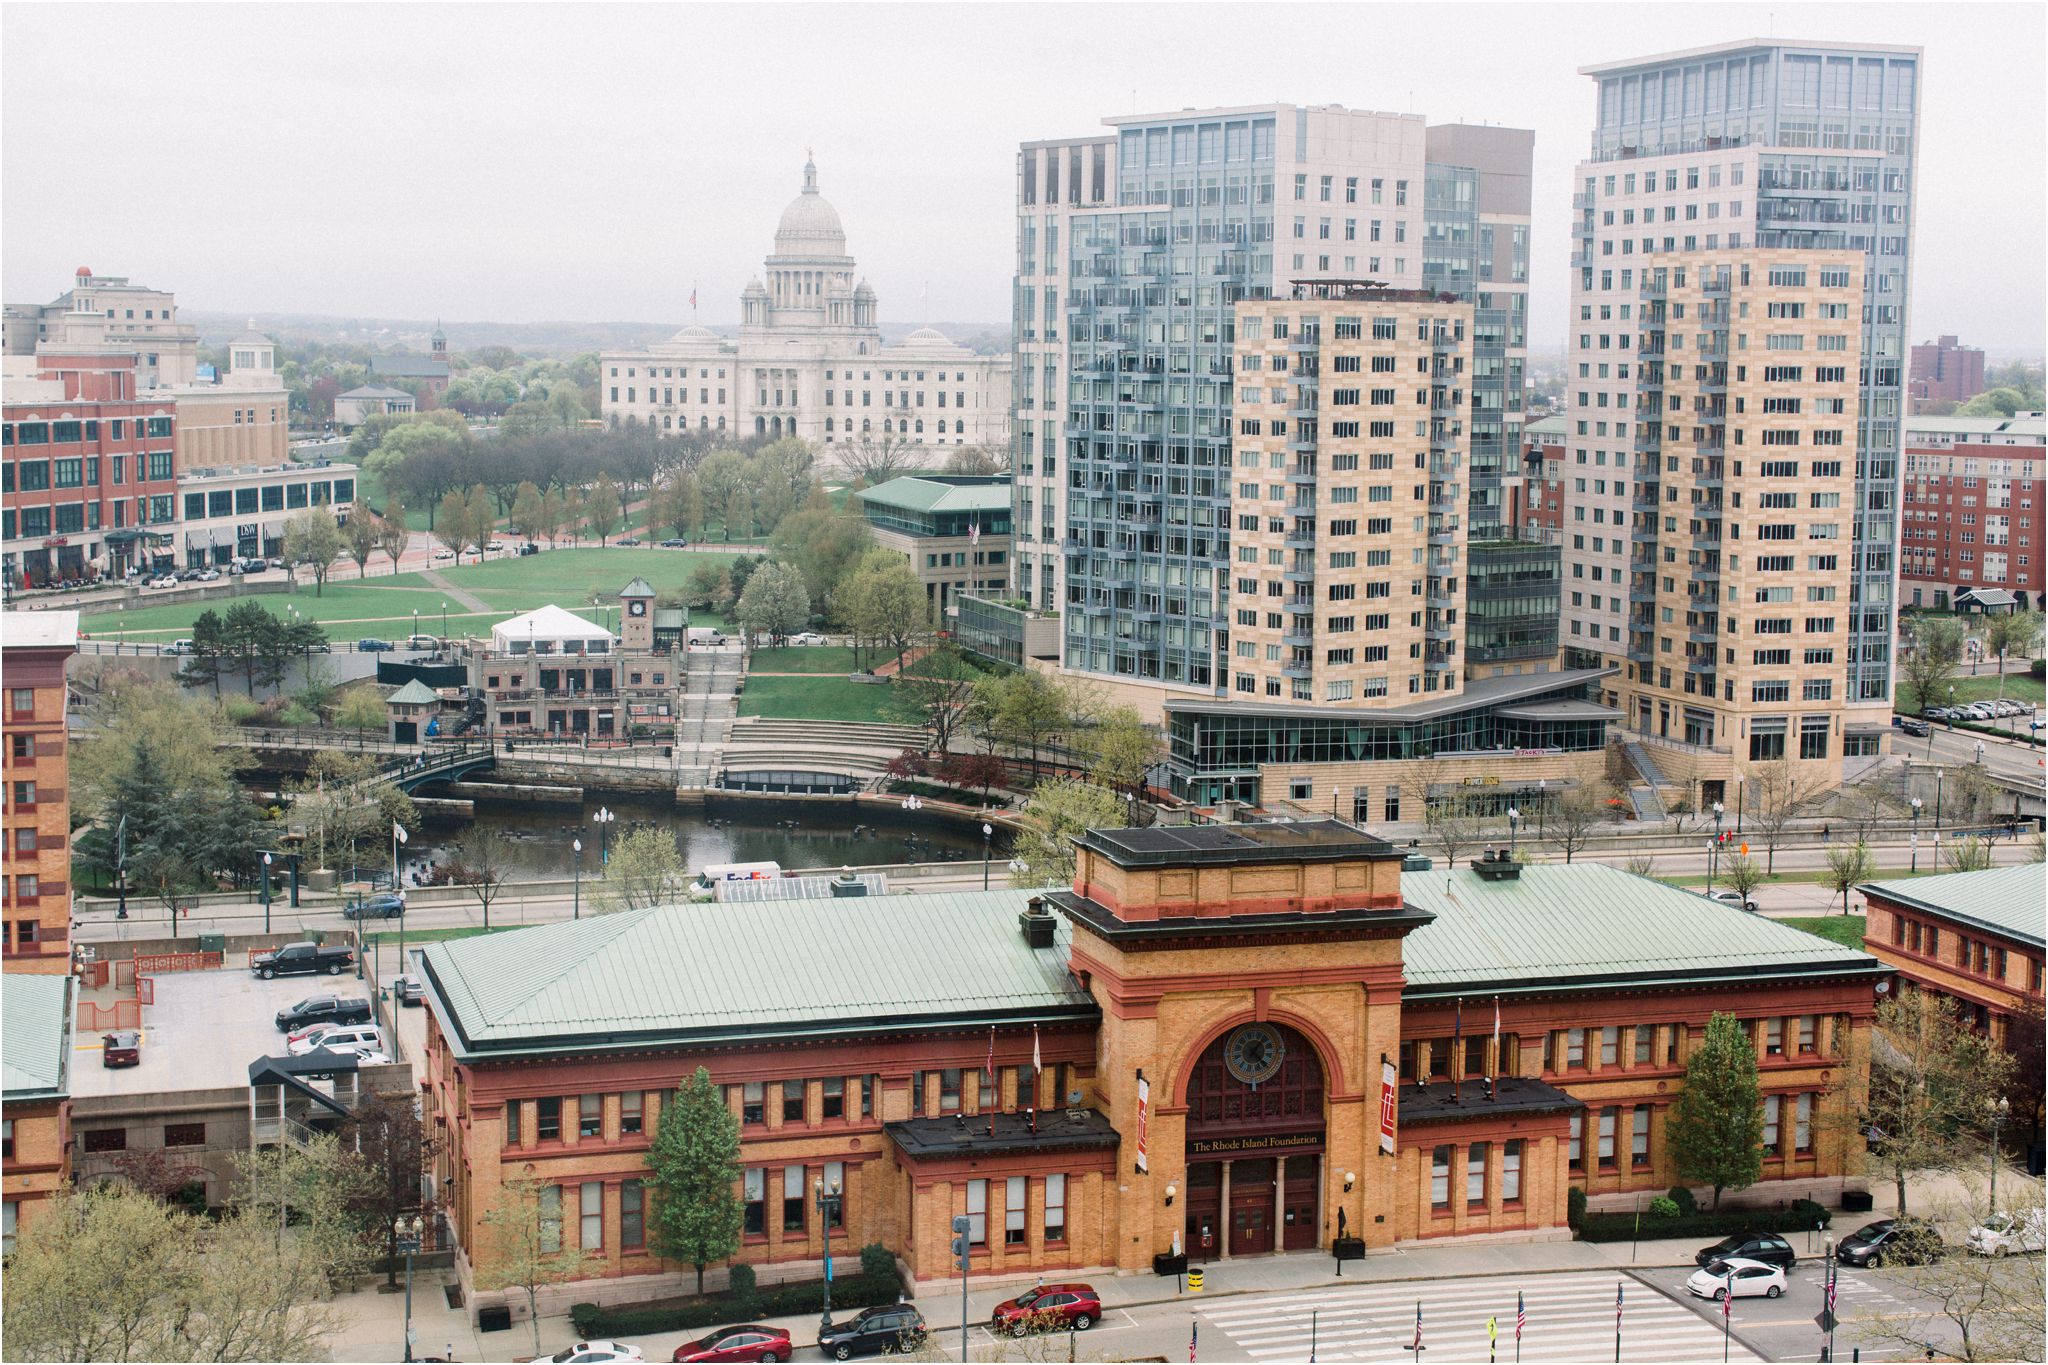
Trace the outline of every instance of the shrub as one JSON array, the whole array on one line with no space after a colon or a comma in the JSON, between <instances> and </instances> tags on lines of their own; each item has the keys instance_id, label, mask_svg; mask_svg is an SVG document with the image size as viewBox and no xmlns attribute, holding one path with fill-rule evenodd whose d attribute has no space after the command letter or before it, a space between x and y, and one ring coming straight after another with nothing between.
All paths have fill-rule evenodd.
<instances>
[{"instance_id":1,"label":"shrub","mask_svg":"<svg viewBox=\"0 0 2048 1365\"><path fill-rule=\"evenodd\" d=\"M578 1339L587 1340L596 1335L596 1325L600 1315L600 1308L595 1303L584 1302L571 1305L569 1312Z\"/></svg>"},{"instance_id":2,"label":"shrub","mask_svg":"<svg viewBox=\"0 0 2048 1365\"><path fill-rule=\"evenodd\" d=\"M1680 1206L1668 1196L1658 1196L1651 1201L1646 1210L1649 1216L1656 1219L1667 1219L1680 1217Z\"/></svg>"},{"instance_id":3,"label":"shrub","mask_svg":"<svg viewBox=\"0 0 2048 1365\"><path fill-rule=\"evenodd\" d=\"M1574 1186L1568 1193L1568 1226L1575 1229L1581 1228L1587 1218L1587 1197L1584 1190Z\"/></svg>"},{"instance_id":4,"label":"shrub","mask_svg":"<svg viewBox=\"0 0 2048 1365\"><path fill-rule=\"evenodd\" d=\"M303 726L315 724L319 717L295 701L288 704L278 713L277 720L279 724L291 726Z\"/></svg>"},{"instance_id":5,"label":"shrub","mask_svg":"<svg viewBox=\"0 0 2048 1365\"><path fill-rule=\"evenodd\" d=\"M862 1275L873 1277L894 1276L897 1272L897 1258L892 1250L880 1242L874 1242L863 1247L860 1255Z\"/></svg>"},{"instance_id":6,"label":"shrub","mask_svg":"<svg viewBox=\"0 0 2048 1365\"><path fill-rule=\"evenodd\" d=\"M1830 1223L1832 1215L1823 1205L1809 1199L1801 1198L1792 1202L1787 1214L1793 1221L1789 1226L1794 1230L1824 1227Z\"/></svg>"},{"instance_id":7,"label":"shrub","mask_svg":"<svg viewBox=\"0 0 2048 1365\"><path fill-rule=\"evenodd\" d=\"M229 722L236 725L251 725L260 723L268 714L268 708L250 698L229 696L222 699L221 707Z\"/></svg>"},{"instance_id":8,"label":"shrub","mask_svg":"<svg viewBox=\"0 0 2048 1365\"><path fill-rule=\"evenodd\" d=\"M1697 1199L1689 1186L1675 1185L1667 1193L1668 1197L1677 1207L1680 1213L1689 1216L1698 1212Z\"/></svg>"},{"instance_id":9,"label":"shrub","mask_svg":"<svg viewBox=\"0 0 2048 1365\"><path fill-rule=\"evenodd\" d=\"M822 1281L806 1281L741 1294L730 1292L653 1307L618 1306L598 1309L578 1318L579 1305L571 1309L579 1339L634 1337L744 1321L812 1313L822 1307ZM896 1303L902 1295L902 1285L893 1268L884 1277L866 1273L834 1279L832 1297L835 1311ZM751 1267L734 1266L734 1285L741 1283L740 1270L747 1270L746 1280L752 1280Z\"/></svg>"},{"instance_id":10,"label":"shrub","mask_svg":"<svg viewBox=\"0 0 2048 1365\"><path fill-rule=\"evenodd\" d=\"M737 1299L746 1299L754 1297L756 1293L756 1273L751 1265L742 1263L731 1266L729 1271L728 1294Z\"/></svg>"},{"instance_id":11,"label":"shrub","mask_svg":"<svg viewBox=\"0 0 2048 1365\"><path fill-rule=\"evenodd\" d=\"M1827 1210L1802 1199L1788 1209L1710 1212L1659 1218L1655 1235L1664 1238L1696 1237L1711 1240L1739 1232L1770 1232L1789 1234L1827 1226L1831 1216ZM1575 1225L1580 1239L1591 1242L1628 1241L1635 1237L1639 1227L1635 1212L1583 1214Z\"/></svg>"}]
</instances>

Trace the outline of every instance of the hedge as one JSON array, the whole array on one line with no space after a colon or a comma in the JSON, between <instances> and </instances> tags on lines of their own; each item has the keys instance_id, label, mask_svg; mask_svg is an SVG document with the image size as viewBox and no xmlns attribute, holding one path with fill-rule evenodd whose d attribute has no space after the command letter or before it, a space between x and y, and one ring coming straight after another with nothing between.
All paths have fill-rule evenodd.
<instances>
[{"instance_id":1,"label":"hedge","mask_svg":"<svg viewBox=\"0 0 2048 1365\"><path fill-rule=\"evenodd\" d=\"M710 1295L700 1300L663 1307L601 1306L587 1303L574 1304L569 1311L579 1339L631 1337L806 1313L822 1309L823 1281L808 1281L767 1287L748 1295ZM883 1276L865 1273L833 1279L832 1300L834 1311L892 1304L902 1299L902 1283L893 1271Z\"/></svg>"},{"instance_id":2,"label":"hedge","mask_svg":"<svg viewBox=\"0 0 2048 1365\"><path fill-rule=\"evenodd\" d=\"M1832 1213L1813 1201L1800 1199L1783 1209L1706 1212L1658 1217L1645 1212L1639 1221L1636 1213L1585 1213L1578 1223L1578 1238L1591 1242L1628 1241L1637 1238L1719 1238L1739 1232L1799 1233L1830 1225Z\"/></svg>"}]
</instances>

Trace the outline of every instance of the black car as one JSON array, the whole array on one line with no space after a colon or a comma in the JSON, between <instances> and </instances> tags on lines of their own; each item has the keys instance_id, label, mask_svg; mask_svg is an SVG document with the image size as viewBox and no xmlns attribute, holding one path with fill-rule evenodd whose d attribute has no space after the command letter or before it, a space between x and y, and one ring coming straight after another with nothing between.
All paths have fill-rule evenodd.
<instances>
[{"instance_id":1,"label":"black car","mask_svg":"<svg viewBox=\"0 0 2048 1365\"><path fill-rule=\"evenodd\" d=\"M1837 1247L1836 1258L1842 1265L1876 1268L1885 1264L1920 1265L1939 1260L1945 1248L1941 1237L1931 1225L1920 1219L1882 1219L1865 1226L1843 1240Z\"/></svg>"},{"instance_id":2,"label":"black car","mask_svg":"<svg viewBox=\"0 0 2048 1365\"><path fill-rule=\"evenodd\" d=\"M362 997L349 998L326 995L310 997L278 1012L274 1018L279 1031L290 1033L317 1023L349 1024L368 1023L371 1016L370 1002Z\"/></svg>"},{"instance_id":3,"label":"black car","mask_svg":"<svg viewBox=\"0 0 2048 1365\"><path fill-rule=\"evenodd\" d=\"M1797 1264L1796 1253L1785 1239L1777 1235L1764 1233L1736 1233L1696 1253L1696 1264L1702 1266L1717 1260L1741 1258L1782 1266L1789 1270Z\"/></svg>"},{"instance_id":4,"label":"black car","mask_svg":"<svg viewBox=\"0 0 2048 1365\"><path fill-rule=\"evenodd\" d=\"M820 1349L831 1358L844 1360L858 1354L915 1350L923 1344L928 1334L922 1314L912 1305L898 1304L867 1308L852 1318L820 1331L818 1342Z\"/></svg>"},{"instance_id":5,"label":"black car","mask_svg":"<svg viewBox=\"0 0 2048 1365\"><path fill-rule=\"evenodd\" d=\"M383 892L358 901L350 902L343 910L344 918L355 920L374 918L390 918L400 916L406 907L403 897L397 893Z\"/></svg>"},{"instance_id":6,"label":"black car","mask_svg":"<svg viewBox=\"0 0 2048 1365\"><path fill-rule=\"evenodd\" d=\"M357 641L356 648L358 652L381 652L392 651L395 647L391 642L372 637L365 637Z\"/></svg>"},{"instance_id":7,"label":"black car","mask_svg":"<svg viewBox=\"0 0 2048 1365\"><path fill-rule=\"evenodd\" d=\"M659 543L661 548L686 548L688 544L687 540L679 538L671 538L663 540Z\"/></svg>"},{"instance_id":8,"label":"black car","mask_svg":"<svg viewBox=\"0 0 2048 1365\"><path fill-rule=\"evenodd\" d=\"M1907 735L1917 737L1927 737L1930 733L1930 726L1926 721L1917 719L1908 718L1900 720L1900 730Z\"/></svg>"}]
</instances>

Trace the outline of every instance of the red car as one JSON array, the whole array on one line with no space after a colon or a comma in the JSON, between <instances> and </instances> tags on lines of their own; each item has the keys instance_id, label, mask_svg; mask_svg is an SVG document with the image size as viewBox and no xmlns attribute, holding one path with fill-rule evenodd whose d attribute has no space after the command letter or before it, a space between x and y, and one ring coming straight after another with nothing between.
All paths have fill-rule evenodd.
<instances>
[{"instance_id":1,"label":"red car","mask_svg":"<svg viewBox=\"0 0 2048 1365\"><path fill-rule=\"evenodd\" d=\"M785 1362L790 1360L793 1349L790 1334L786 1329L757 1325L741 1325L721 1329L701 1339L680 1345L673 1353L672 1360L678 1362Z\"/></svg>"},{"instance_id":2,"label":"red car","mask_svg":"<svg viewBox=\"0 0 2048 1365\"><path fill-rule=\"evenodd\" d=\"M999 1334L1072 1329L1078 1331L1087 1330L1101 1318L1102 1308L1097 1292L1090 1285L1075 1283L1037 1286L996 1306L991 1319L991 1330Z\"/></svg>"},{"instance_id":3,"label":"red car","mask_svg":"<svg viewBox=\"0 0 2048 1365\"><path fill-rule=\"evenodd\" d=\"M103 1035L103 1067L108 1068L119 1068L139 1065L140 1033L132 1031L123 1031Z\"/></svg>"}]
</instances>

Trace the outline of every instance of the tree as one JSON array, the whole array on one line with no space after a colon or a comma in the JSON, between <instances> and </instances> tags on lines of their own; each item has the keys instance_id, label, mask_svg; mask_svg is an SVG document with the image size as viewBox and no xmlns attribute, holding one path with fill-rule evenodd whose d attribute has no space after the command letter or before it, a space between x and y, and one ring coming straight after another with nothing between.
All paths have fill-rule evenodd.
<instances>
[{"instance_id":1,"label":"tree","mask_svg":"<svg viewBox=\"0 0 2048 1365\"><path fill-rule=\"evenodd\" d=\"M985 805L988 801L992 788L1003 783L1007 776L1007 767L1001 758L991 753L978 754L964 753L950 757L939 772L940 779L956 787L980 790Z\"/></svg>"},{"instance_id":2,"label":"tree","mask_svg":"<svg viewBox=\"0 0 2048 1365\"><path fill-rule=\"evenodd\" d=\"M381 524L365 504L360 504L352 510L348 521L342 529L348 555L358 565L358 578L367 577L367 562L381 544Z\"/></svg>"},{"instance_id":3,"label":"tree","mask_svg":"<svg viewBox=\"0 0 2048 1365\"><path fill-rule=\"evenodd\" d=\"M1130 824L1128 804L1115 793L1091 782L1056 778L1038 785L1023 812L1023 826L1016 839L1013 856L1019 866L1012 879L1019 886L1071 885L1076 869L1072 840L1089 829L1122 829Z\"/></svg>"},{"instance_id":4,"label":"tree","mask_svg":"<svg viewBox=\"0 0 2048 1365\"><path fill-rule=\"evenodd\" d=\"M691 607L716 608L730 600L729 576L718 564L704 560L693 567L685 582L684 592L686 605Z\"/></svg>"},{"instance_id":5,"label":"tree","mask_svg":"<svg viewBox=\"0 0 2048 1365\"><path fill-rule=\"evenodd\" d=\"M287 522L283 537L284 558L293 565L311 565L316 583L316 596L322 595L333 562L344 550L343 538L331 512L325 507L304 508Z\"/></svg>"},{"instance_id":6,"label":"tree","mask_svg":"<svg viewBox=\"0 0 2048 1365\"><path fill-rule=\"evenodd\" d=\"M811 596L801 574L788 565L771 560L751 574L736 606L738 620L744 628L769 634L779 645L788 635L806 626L810 616Z\"/></svg>"},{"instance_id":7,"label":"tree","mask_svg":"<svg viewBox=\"0 0 2048 1365\"><path fill-rule=\"evenodd\" d=\"M1921 1172L1955 1170L1978 1159L1983 1149L1975 1131L1988 1101L2005 1093L2015 1060L2010 1055L1962 1024L1952 999L1909 987L1880 1002L1875 1015L1866 1113L1860 1126L1868 1132L1870 1161L1894 1185L1897 1215L1907 1213L1907 1178Z\"/></svg>"},{"instance_id":8,"label":"tree","mask_svg":"<svg viewBox=\"0 0 2048 1365\"><path fill-rule=\"evenodd\" d=\"M2003 701L2005 689L2005 663L2009 653L2017 653L2023 658L2030 658L2041 650L2043 639L2043 620L2038 613L2022 609L1988 617L1983 648L1988 652L1995 655L1999 662L1999 681L1998 698Z\"/></svg>"},{"instance_id":9,"label":"tree","mask_svg":"<svg viewBox=\"0 0 2048 1365\"><path fill-rule=\"evenodd\" d=\"M536 533L547 537L552 549L558 542L559 535L568 515L563 494L554 488L550 488L543 494L539 519L536 524Z\"/></svg>"},{"instance_id":10,"label":"tree","mask_svg":"<svg viewBox=\"0 0 2048 1365\"><path fill-rule=\"evenodd\" d=\"M466 495L459 490L450 490L441 499L433 531L434 538L455 555L459 564L461 554L471 542L469 518L469 503Z\"/></svg>"},{"instance_id":11,"label":"tree","mask_svg":"<svg viewBox=\"0 0 2048 1365\"><path fill-rule=\"evenodd\" d=\"M739 1123L706 1068L700 1066L661 1107L655 1136L648 1154L650 1181L655 1193L650 1230L650 1247L662 1258L690 1265L696 1270L698 1295L703 1295L703 1275L708 1264L730 1257L739 1250L744 1211L736 1190L741 1177Z\"/></svg>"},{"instance_id":12,"label":"tree","mask_svg":"<svg viewBox=\"0 0 2048 1365\"><path fill-rule=\"evenodd\" d=\"M1650 854L1638 852L1630 854L1624 861L1623 868L1629 874L1647 879L1654 880L1655 858Z\"/></svg>"},{"instance_id":13,"label":"tree","mask_svg":"<svg viewBox=\"0 0 2048 1365\"><path fill-rule=\"evenodd\" d=\"M2048 1293L2041 1255L1990 1257L1952 1251L1924 1265L1896 1268L1891 1272L1906 1291L1882 1309L1852 1313L1846 1324L1867 1347L1883 1344L1895 1359L1912 1359L1927 1351L1929 1342L1943 1339L1946 1358L1963 1361L2038 1361L2045 1357L2042 1305ZM1982 1206L1974 1199L1953 1195L1929 1211L1938 1225L1965 1226L1982 1218ZM2013 1177L2020 1187L2013 1208L2041 1208L2043 1196L2040 1181L2021 1181Z\"/></svg>"},{"instance_id":14,"label":"tree","mask_svg":"<svg viewBox=\"0 0 2048 1365\"><path fill-rule=\"evenodd\" d=\"M981 476L990 476L1008 473L1011 466L1007 447L982 445L955 447L945 463L946 473Z\"/></svg>"},{"instance_id":15,"label":"tree","mask_svg":"<svg viewBox=\"0 0 2048 1365\"><path fill-rule=\"evenodd\" d=\"M313 756L305 777L288 785L284 794L291 804L295 820L304 823L315 868L354 866L356 851L367 843L375 854L382 853L393 823L411 825L419 818L411 800L368 756L322 749Z\"/></svg>"},{"instance_id":16,"label":"tree","mask_svg":"<svg viewBox=\"0 0 2048 1365\"><path fill-rule=\"evenodd\" d=\"M606 543L610 534L618 527L622 514L620 490L608 474L601 474L588 491L585 499L584 512L590 529L599 536L601 545Z\"/></svg>"},{"instance_id":17,"label":"tree","mask_svg":"<svg viewBox=\"0 0 2048 1365\"><path fill-rule=\"evenodd\" d=\"M599 912L627 911L677 903L684 898L689 873L679 853L672 832L663 828L648 828L630 832L612 844L603 884L594 899Z\"/></svg>"},{"instance_id":18,"label":"tree","mask_svg":"<svg viewBox=\"0 0 2048 1365\"><path fill-rule=\"evenodd\" d=\"M1849 914L1849 892L1856 885L1869 879L1874 871L1874 861L1867 843L1859 838L1854 844L1834 844L1826 850L1825 883L1843 896L1843 914Z\"/></svg>"},{"instance_id":19,"label":"tree","mask_svg":"<svg viewBox=\"0 0 2048 1365\"><path fill-rule=\"evenodd\" d=\"M780 521L770 539L770 555L798 569L811 593L813 611L821 614L830 609L837 613L837 592L846 577L865 554L877 547L866 520L825 507L800 509Z\"/></svg>"},{"instance_id":20,"label":"tree","mask_svg":"<svg viewBox=\"0 0 2048 1365\"><path fill-rule=\"evenodd\" d=\"M173 1156L171 1149L149 1148L124 1151L109 1159L119 1176L135 1189L163 1203L180 1205L196 1213L204 1210L204 1168Z\"/></svg>"},{"instance_id":21,"label":"tree","mask_svg":"<svg viewBox=\"0 0 2048 1365\"><path fill-rule=\"evenodd\" d=\"M1144 723L1136 709L1128 706L1110 708L1082 737L1082 746L1087 754L1091 779L1116 793L1142 797L1147 773L1163 758L1165 747L1158 731Z\"/></svg>"},{"instance_id":22,"label":"tree","mask_svg":"<svg viewBox=\"0 0 2048 1365\"><path fill-rule=\"evenodd\" d=\"M343 696L335 716L335 723L343 727L357 729L360 738L363 732L373 727L382 729L388 718L388 711L383 698L372 688L353 688Z\"/></svg>"},{"instance_id":23,"label":"tree","mask_svg":"<svg viewBox=\"0 0 2048 1365\"><path fill-rule=\"evenodd\" d=\"M1991 842L1973 834L1959 839L1949 839L1940 851L1943 867L1952 872L1980 871L1992 867L1994 860Z\"/></svg>"},{"instance_id":24,"label":"tree","mask_svg":"<svg viewBox=\"0 0 2048 1365\"><path fill-rule=\"evenodd\" d=\"M1689 1057L1683 1087L1671 1108L1666 1143L1681 1181L1712 1186L1715 1208L1725 1189L1743 1189L1761 1177L1763 1113L1754 1041L1740 1019L1717 1011L1708 1023L1701 1046Z\"/></svg>"},{"instance_id":25,"label":"tree","mask_svg":"<svg viewBox=\"0 0 2048 1365\"><path fill-rule=\"evenodd\" d=\"M1552 841L1564 852L1567 865L1573 861L1575 853L1586 848L1599 825L1610 817L1609 801L1615 792L1605 781L1596 779L1561 791L1544 819Z\"/></svg>"},{"instance_id":26,"label":"tree","mask_svg":"<svg viewBox=\"0 0 2048 1365\"><path fill-rule=\"evenodd\" d=\"M531 481L523 481L518 485L509 518L512 529L531 545L543 531L543 495Z\"/></svg>"},{"instance_id":27,"label":"tree","mask_svg":"<svg viewBox=\"0 0 2048 1365\"><path fill-rule=\"evenodd\" d=\"M281 639L282 623L254 598L234 602L222 619L221 641L224 655L235 659L236 667L245 674L245 689L252 698L260 670L264 686L274 685L284 674Z\"/></svg>"},{"instance_id":28,"label":"tree","mask_svg":"<svg viewBox=\"0 0 2048 1365\"><path fill-rule=\"evenodd\" d=\"M472 541L481 562L483 548L492 537L496 524L496 518L491 497L484 485L479 484L472 487L466 502L466 517Z\"/></svg>"},{"instance_id":29,"label":"tree","mask_svg":"<svg viewBox=\"0 0 2048 1365\"><path fill-rule=\"evenodd\" d=\"M393 575L398 572L400 561L408 546L410 534L405 522L406 508L395 494L387 497L385 512L378 522L380 547L391 563Z\"/></svg>"},{"instance_id":30,"label":"tree","mask_svg":"<svg viewBox=\"0 0 2048 1365\"><path fill-rule=\"evenodd\" d=\"M1721 877L1727 888L1736 892L1746 907L1754 892L1764 880L1767 873L1751 856L1738 852L1729 852L1721 860Z\"/></svg>"},{"instance_id":31,"label":"tree","mask_svg":"<svg viewBox=\"0 0 2048 1365\"><path fill-rule=\"evenodd\" d=\"M220 694L220 677L224 659L228 652L225 625L220 613L210 607L201 612L192 624L191 651L176 674L179 682L187 688L211 685L217 698Z\"/></svg>"},{"instance_id":32,"label":"tree","mask_svg":"<svg viewBox=\"0 0 2048 1365\"><path fill-rule=\"evenodd\" d=\"M928 454L927 448L897 434L877 435L864 433L855 440L834 444L832 452L839 465L851 478L872 486L915 468Z\"/></svg>"},{"instance_id":33,"label":"tree","mask_svg":"<svg viewBox=\"0 0 2048 1365\"><path fill-rule=\"evenodd\" d=\"M899 661L912 640L929 622L930 605L926 589L902 554L879 547L863 555L846 578L837 601L840 612L855 635L857 654L861 644L890 649Z\"/></svg>"},{"instance_id":34,"label":"tree","mask_svg":"<svg viewBox=\"0 0 2048 1365\"><path fill-rule=\"evenodd\" d=\"M1804 777L1791 759L1782 757L1752 769L1747 788L1750 804L1749 819L1766 851L1765 874L1774 874L1775 852L1784 842L1800 809L1821 793L1821 779Z\"/></svg>"},{"instance_id":35,"label":"tree","mask_svg":"<svg viewBox=\"0 0 2048 1365\"><path fill-rule=\"evenodd\" d=\"M524 1178L503 1182L479 1223L487 1247L476 1263L476 1284L482 1291L515 1290L526 1297L534 1352L540 1352L539 1292L543 1287L586 1276L599 1262L594 1255L565 1243L561 1185L544 1185Z\"/></svg>"},{"instance_id":36,"label":"tree","mask_svg":"<svg viewBox=\"0 0 2048 1365\"><path fill-rule=\"evenodd\" d=\"M463 832L454 849L456 866L450 870L451 879L467 887L479 902L484 930L489 930L489 905L502 890L511 866L511 850L508 841L494 827L472 824Z\"/></svg>"},{"instance_id":37,"label":"tree","mask_svg":"<svg viewBox=\"0 0 2048 1365\"><path fill-rule=\"evenodd\" d=\"M920 714L935 749L942 756L947 754L958 725L980 675L957 646L943 641L898 673L896 684Z\"/></svg>"},{"instance_id":38,"label":"tree","mask_svg":"<svg viewBox=\"0 0 2048 1365\"><path fill-rule=\"evenodd\" d=\"M1411 769L1411 786L1429 838L1442 849L1445 860L1454 866L1462 852L1478 843L1482 836L1484 821L1482 809L1454 778L1449 763L1440 757L1431 756L1416 762Z\"/></svg>"},{"instance_id":39,"label":"tree","mask_svg":"<svg viewBox=\"0 0 2048 1365\"><path fill-rule=\"evenodd\" d=\"M1901 680L1914 698L1913 710L1921 712L1944 701L1947 689L1957 675L1962 661L1965 630L1961 622L1950 616L1921 614L1912 618L1899 662Z\"/></svg>"},{"instance_id":40,"label":"tree","mask_svg":"<svg viewBox=\"0 0 2048 1365\"><path fill-rule=\"evenodd\" d=\"M688 473L679 469L669 470L655 487L649 509L650 527L666 526L677 539L685 539L695 532L702 518L702 501L696 480Z\"/></svg>"},{"instance_id":41,"label":"tree","mask_svg":"<svg viewBox=\"0 0 2048 1365\"><path fill-rule=\"evenodd\" d=\"M395 1285L398 1256L396 1223L400 1216L421 1211L422 1176L438 1145L427 1134L410 1095L370 1091L360 1101L341 1129L346 1142L358 1154L363 1176L350 1203L351 1211L366 1234L379 1235L384 1247L388 1285Z\"/></svg>"},{"instance_id":42,"label":"tree","mask_svg":"<svg viewBox=\"0 0 2048 1365\"><path fill-rule=\"evenodd\" d=\"M2007 1018L2003 1045L2014 1060L2007 1092L2017 1139L2029 1146L2041 1139L2044 1107L2048 1100L2048 1030L2044 1030L2044 1010L2040 1002L2026 1002Z\"/></svg>"}]
</instances>

